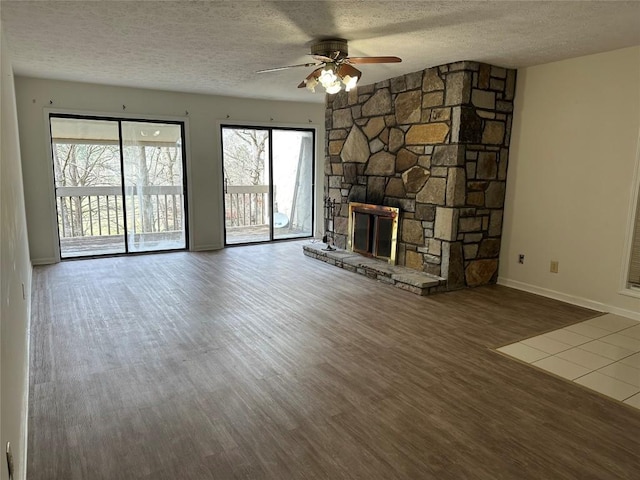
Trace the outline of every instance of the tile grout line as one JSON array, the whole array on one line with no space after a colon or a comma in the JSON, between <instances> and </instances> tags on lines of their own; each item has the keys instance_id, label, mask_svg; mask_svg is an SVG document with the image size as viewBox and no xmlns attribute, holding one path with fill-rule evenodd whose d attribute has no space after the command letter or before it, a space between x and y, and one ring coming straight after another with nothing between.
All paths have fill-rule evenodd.
<instances>
[{"instance_id":1,"label":"tile grout line","mask_svg":"<svg viewBox=\"0 0 640 480\"><path fill-rule=\"evenodd\" d=\"M569 381L575 384L602 395L612 400L621 402L628 406L637 407L624 402L640 393L640 387L603 372L601 370L616 364L627 366L635 369L634 366L622 363L622 360L633 356L640 353L640 350L631 349L626 347L614 344L604 340L606 337L617 334L629 339L638 340L638 339L619 333L625 330L636 327L625 327L611 331L597 326L590 325L591 327L606 331L606 333L596 338L592 338L577 332L573 331L567 328L584 322L579 323L567 326L530 337L509 344L494 348L495 351L526 364L534 367L544 372ZM578 380L596 372L604 376L628 386L639 390L630 395L619 400L612 396L578 382ZM578 377L571 379L536 365L539 361L554 359L566 362L580 368L587 369L587 373L578 376ZM582 365L557 355L574 349L609 360L611 362L596 369ZM587 350L580 347L596 341L599 341L607 345L621 349L630 351L631 353L618 359L612 359L604 355ZM533 361L526 361L508 353L498 351L498 349L517 344L521 345L539 352L545 356ZM563 344L569 347L554 353L549 353L536 347L527 344L526 341L537 337L542 337L557 344ZM571 345L548 335L562 330L577 335L589 338L589 341Z\"/></svg>"}]
</instances>

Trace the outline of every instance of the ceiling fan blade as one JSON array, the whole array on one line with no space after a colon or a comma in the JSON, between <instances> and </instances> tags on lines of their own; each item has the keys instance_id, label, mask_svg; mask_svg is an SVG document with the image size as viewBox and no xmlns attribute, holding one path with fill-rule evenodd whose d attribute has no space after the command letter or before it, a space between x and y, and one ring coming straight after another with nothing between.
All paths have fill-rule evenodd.
<instances>
[{"instance_id":1,"label":"ceiling fan blade","mask_svg":"<svg viewBox=\"0 0 640 480\"><path fill-rule=\"evenodd\" d=\"M399 57L391 56L379 56L375 57L348 57L347 61L350 63L357 64L385 63L398 63L402 61Z\"/></svg>"},{"instance_id":2,"label":"ceiling fan blade","mask_svg":"<svg viewBox=\"0 0 640 480\"><path fill-rule=\"evenodd\" d=\"M322 67L320 67L310 73L298 86L298 88L305 88L307 84L307 81L313 78L317 79L320 75L322 70Z\"/></svg>"},{"instance_id":3,"label":"ceiling fan blade","mask_svg":"<svg viewBox=\"0 0 640 480\"><path fill-rule=\"evenodd\" d=\"M256 73L266 73L284 70L287 69L301 67L305 67L316 66L320 64L316 62L310 62L312 63L308 63L293 65L278 67L267 69L257 71Z\"/></svg>"},{"instance_id":4,"label":"ceiling fan blade","mask_svg":"<svg viewBox=\"0 0 640 480\"><path fill-rule=\"evenodd\" d=\"M352 66L346 63L342 63L338 68L338 71L339 75L343 77L347 75L351 76L349 77L354 77L361 78L362 74L359 70Z\"/></svg>"}]
</instances>

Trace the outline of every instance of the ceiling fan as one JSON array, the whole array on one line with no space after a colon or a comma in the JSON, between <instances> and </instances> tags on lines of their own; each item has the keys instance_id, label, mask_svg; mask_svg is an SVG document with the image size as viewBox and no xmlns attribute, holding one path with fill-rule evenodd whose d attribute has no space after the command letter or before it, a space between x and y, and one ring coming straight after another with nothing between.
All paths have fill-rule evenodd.
<instances>
[{"instance_id":1,"label":"ceiling fan","mask_svg":"<svg viewBox=\"0 0 640 480\"><path fill-rule=\"evenodd\" d=\"M298 88L307 88L313 92L319 82L325 89L327 93L332 94L340 91L343 84L346 91L352 90L363 74L352 65L355 64L380 63L397 63L402 61L399 57L391 56L359 57L349 57L347 40L342 39L330 39L319 41L311 45L311 55L315 62L272 68L258 71L257 73L265 73L300 67L319 67L314 70L299 84Z\"/></svg>"}]
</instances>

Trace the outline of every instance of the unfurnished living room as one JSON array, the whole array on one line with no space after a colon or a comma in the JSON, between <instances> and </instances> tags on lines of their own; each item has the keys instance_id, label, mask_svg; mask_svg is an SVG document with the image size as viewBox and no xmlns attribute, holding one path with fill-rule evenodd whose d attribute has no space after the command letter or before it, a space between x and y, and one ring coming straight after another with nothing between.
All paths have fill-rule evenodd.
<instances>
[{"instance_id":1,"label":"unfurnished living room","mask_svg":"<svg viewBox=\"0 0 640 480\"><path fill-rule=\"evenodd\" d=\"M199 479L636 479L640 470L640 1L24 1L0 0L1 73L0 174L0 366L0 480Z\"/></svg>"}]
</instances>

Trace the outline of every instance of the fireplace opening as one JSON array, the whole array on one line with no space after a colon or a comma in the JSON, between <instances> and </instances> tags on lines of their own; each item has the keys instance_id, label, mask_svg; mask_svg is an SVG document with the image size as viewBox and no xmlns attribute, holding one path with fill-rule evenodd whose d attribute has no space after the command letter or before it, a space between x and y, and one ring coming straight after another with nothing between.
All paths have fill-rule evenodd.
<instances>
[{"instance_id":1,"label":"fireplace opening","mask_svg":"<svg viewBox=\"0 0 640 480\"><path fill-rule=\"evenodd\" d=\"M399 208L358 203L349 203L349 227L348 248L352 251L363 255L387 260L391 264L396 264L396 249Z\"/></svg>"}]
</instances>

